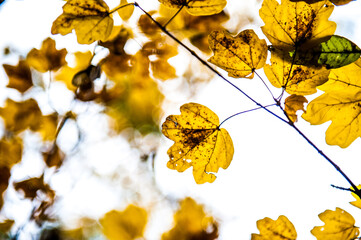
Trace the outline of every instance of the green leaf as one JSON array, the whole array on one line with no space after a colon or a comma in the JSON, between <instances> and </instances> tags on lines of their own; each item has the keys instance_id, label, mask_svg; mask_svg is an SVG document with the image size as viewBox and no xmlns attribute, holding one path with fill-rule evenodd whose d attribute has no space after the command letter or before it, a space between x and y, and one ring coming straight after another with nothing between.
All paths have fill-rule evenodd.
<instances>
[{"instance_id":1,"label":"green leaf","mask_svg":"<svg viewBox=\"0 0 361 240\"><path fill-rule=\"evenodd\" d=\"M329 40L321 43L321 52L318 61L319 64L325 64L327 68L338 68L349 64L357 60L361 56L361 51L359 47L355 44L349 40L341 36L333 35Z\"/></svg>"}]
</instances>

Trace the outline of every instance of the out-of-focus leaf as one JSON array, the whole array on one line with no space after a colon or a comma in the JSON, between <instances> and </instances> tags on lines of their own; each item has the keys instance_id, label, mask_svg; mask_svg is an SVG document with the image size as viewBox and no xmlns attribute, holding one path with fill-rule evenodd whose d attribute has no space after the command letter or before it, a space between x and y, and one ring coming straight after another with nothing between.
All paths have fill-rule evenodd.
<instances>
[{"instance_id":1,"label":"out-of-focus leaf","mask_svg":"<svg viewBox=\"0 0 361 240\"><path fill-rule=\"evenodd\" d=\"M328 82L318 88L326 92L315 99L308 104L306 111L302 116L302 117L313 125L318 125L331 120L332 122L326 132L326 142L330 145L337 145L343 148L347 147L357 138L361 136L361 130L360 126L361 116L361 85L359 79L361 75L361 59L360 59L353 63L343 67L331 70Z\"/></svg>"},{"instance_id":2,"label":"out-of-focus leaf","mask_svg":"<svg viewBox=\"0 0 361 240\"><path fill-rule=\"evenodd\" d=\"M48 38L43 41L42 46L40 50L36 49L35 48L30 51L27 56L27 63L32 67L41 72L54 71L58 70L61 67L66 64L65 57L67 54L67 50L65 49L57 50L55 47L55 42L52 38Z\"/></svg>"},{"instance_id":3,"label":"out-of-focus leaf","mask_svg":"<svg viewBox=\"0 0 361 240\"><path fill-rule=\"evenodd\" d=\"M3 201L3 194L7 188L9 183L10 175L11 177L10 170L8 167L1 165L0 168L0 210L2 207L4 202Z\"/></svg>"},{"instance_id":4,"label":"out-of-focus leaf","mask_svg":"<svg viewBox=\"0 0 361 240\"><path fill-rule=\"evenodd\" d=\"M51 34L58 34L65 35L71 33L74 28L77 36L78 43L83 44L90 44L94 42L99 40L104 41L108 38L111 33L113 26L113 20L110 15L108 5L102 0L68 0L63 7L63 12L53 23L51 30Z\"/></svg>"},{"instance_id":5,"label":"out-of-focus leaf","mask_svg":"<svg viewBox=\"0 0 361 240\"><path fill-rule=\"evenodd\" d=\"M260 233L261 234L252 234L252 240L296 240L297 236L297 233L292 223L290 222L286 216L281 215L277 220L273 220L269 218L265 218L257 221L257 228L259 229Z\"/></svg>"},{"instance_id":6,"label":"out-of-focus leaf","mask_svg":"<svg viewBox=\"0 0 361 240\"><path fill-rule=\"evenodd\" d=\"M5 234L9 232L10 231L12 227L15 222L14 220L7 219L1 222L0 223L0 237L2 236L1 234Z\"/></svg>"},{"instance_id":7,"label":"out-of-focus leaf","mask_svg":"<svg viewBox=\"0 0 361 240\"><path fill-rule=\"evenodd\" d=\"M16 89L20 92L23 93L33 86L32 78L30 69L28 64L24 60L20 60L17 66L12 66L7 64L3 64L4 69L9 78L9 82L7 86L8 88L12 88Z\"/></svg>"},{"instance_id":8,"label":"out-of-focus leaf","mask_svg":"<svg viewBox=\"0 0 361 240\"><path fill-rule=\"evenodd\" d=\"M21 139L17 137L14 137L10 138L4 138L0 140L0 166L2 167L6 167L10 169L11 169L12 166L21 161L23 148L23 144Z\"/></svg>"},{"instance_id":9,"label":"out-of-focus leaf","mask_svg":"<svg viewBox=\"0 0 361 240\"><path fill-rule=\"evenodd\" d=\"M325 224L324 226L315 227L310 231L318 240L347 240L356 239L359 235L359 228L354 226L355 222L354 218L349 213L337 207L335 211L330 210L326 210L326 211L318 215L319 217Z\"/></svg>"},{"instance_id":10,"label":"out-of-focus leaf","mask_svg":"<svg viewBox=\"0 0 361 240\"><path fill-rule=\"evenodd\" d=\"M321 52L318 61L321 64L325 64L329 68L338 68L349 64L357 60L361 55L361 49L355 44L349 40L341 36L333 35L330 39L325 42L321 42Z\"/></svg>"},{"instance_id":11,"label":"out-of-focus leaf","mask_svg":"<svg viewBox=\"0 0 361 240\"><path fill-rule=\"evenodd\" d=\"M201 184L208 182L213 182L216 178L215 174L220 168L227 169L231 162L233 157L234 149L232 139L225 129L219 129L219 120L217 115L208 108L202 105L195 103L188 103L180 107L181 115L172 115L168 116L162 126L162 133L168 138L176 142L169 148L168 153L170 159L167 164L168 168L182 172L193 166L193 175L196 183Z\"/></svg>"},{"instance_id":12,"label":"out-of-focus leaf","mask_svg":"<svg viewBox=\"0 0 361 240\"><path fill-rule=\"evenodd\" d=\"M138 207L134 205L129 205L125 210L121 212L119 211L113 210L105 214L100 221L102 228L103 234L110 240L131 240L143 237L144 230L147 222L147 212L145 209Z\"/></svg>"},{"instance_id":13,"label":"out-of-focus leaf","mask_svg":"<svg viewBox=\"0 0 361 240\"><path fill-rule=\"evenodd\" d=\"M192 198L186 198L181 201L179 210L174 214L174 227L170 230L162 235L162 240L187 240L191 239L204 240L213 240L217 239L218 235L218 231L217 224L212 217L206 215L204 211L202 206L196 203Z\"/></svg>"},{"instance_id":14,"label":"out-of-focus leaf","mask_svg":"<svg viewBox=\"0 0 361 240\"><path fill-rule=\"evenodd\" d=\"M305 111L304 108L304 103L306 103L308 102L306 98L304 96L296 95L291 95L285 99L285 111L292 122L296 122L297 121L297 117L296 112L299 110Z\"/></svg>"},{"instance_id":15,"label":"out-of-focus leaf","mask_svg":"<svg viewBox=\"0 0 361 240\"><path fill-rule=\"evenodd\" d=\"M5 124L5 128L9 131L16 133L20 132L29 128L33 130L33 129L37 129L41 121L42 114L38 106L37 102L33 99L29 99L25 101L21 102L17 102L7 98L4 108L0 108L0 115L4 120Z\"/></svg>"},{"instance_id":16,"label":"out-of-focus leaf","mask_svg":"<svg viewBox=\"0 0 361 240\"><path fill-rule=\"evenodd\" d=\"M198 1L178 0L160 0L158 1L168 7L175 8L185 7L185 8L190 14L198 16L203 15L211 15L216 14L222 11L225 6L226 6L227 2L226 0L206 0Z\"/></svg>"},{"instance_id":17,"label":"out-of-focus leaf","mask_svg":"<svg viewBox=\"0 0 361 240\"><path fill-rule=\"evenodd\" d=\"M61 81L65 83L68 89L73 91L77 88L72 83L73 79L76 74L85 70L90 66L93 55L90 51L86 52L78 52L74 53L75 61L75 65L76 66L72 67L68 65L63 66L55 75L55 79L59 81Z\"/></svg>"},{"instance_id":18,"label":"out-of-focus leaf","mask_svg":"<svg viewBox=\"0 0 361 240\"><path fill-rule=\"evenodd\" d=\"M32 200L37 197L37 192L40 191L44 193L50 200L53 200L55 196L55 192L52 190L48 184L44 183L44 175L40 176L42 177L36 178L31 178L20 182L16 182L14 183L14 187L16 191L22 190L23 193L25 198L28 198Z\"/></svg>"},{"instance_id":19,"label":"out-of-focus leaf","mask_svg":"<svg viewBox=\"0 0 361 240\"><path fill-rule=\"evenodd\" d=\"M129 5L121 8L117 11L122 20L125 21L129 19L132 15L134 10L134 5ZM120 4L123 5L129 4L128 3L128 1L126 0L121 0Z\"/></svg>"},{"instance_id":20,"label":"out-of-focus leaf","mask_svg":"<svg viewBox=\"0 0 361 240\"><path fill-rule=\"evenodd\" d=\"M43 152L43 157L44 161L49 168L54 166L57 168L59 168L62 164L64 160L65 156L64 152L61 151L61 149L59 149L58 145L54 145L48 152Z\"/></svg>"},{"instance_id":21,"label":"out-of-focus leaf","mask_svg":"<svg viewBox=\"0 0 361 240\"><path fill-rule=\"evenodd\" d=\"M292 60L288 53L283 51L275 50L271 54L271 65L267 64L264 68L264 71L268 79L272 85L278 88L284 88L286 92L290 94L303 95L307 95L312 94L317 92L316 87L324 83L328 80L329 71L325 67L305 66L292 64Z\"/></svg>"},{"instance_id":22,"label":"out-of-focus leaf","mask_svg":"<svg viewBox=\"0 0 361 240\"><path fill-rule=\"evenodd\" d=\"M133 37L133 33L132 30L123 26L115 26L112 34L107 41L103 42L99 42L99 45L109 49L109 50L112 54L121 55L125 54L124 47L126 43L129 39Z\"/></svg>"},{"instance_id":23,"label":"out-of-focus leaf","mask_svg":"<svg viewBox=\"0 0 361 240\"><path fill-rule=\"evenodd\" d=\"M282 0L280 5L276 0L264 0L261 8L259 14L265 24L262 28L262 30L274 47L282 50L291 51L297 47L299 49L308 49L318 45L319 43L323 41L329 36L333 35L336 28L336 23L329 21L328 18L332 12L334 7L328 0L324 0L313 4L308 4L302 1L298 2L292 2L289 0Z\"/></svg>"},{"instance_id":24,"label":"out-of-focus leaf","mask_svg":"<svg viewBox=\"0 0 361 240\"><path fill-rule=\"evenodd\" d=\"M227 71L229 76L237 78L244 77L253 78L255 70L263 67L267 58L267 45L265 40L260 40L253 30L244 30L234 37L225 31L214 31L209 36L209 44L214 54L208 61Z\"/></svg>"}]
</instances>

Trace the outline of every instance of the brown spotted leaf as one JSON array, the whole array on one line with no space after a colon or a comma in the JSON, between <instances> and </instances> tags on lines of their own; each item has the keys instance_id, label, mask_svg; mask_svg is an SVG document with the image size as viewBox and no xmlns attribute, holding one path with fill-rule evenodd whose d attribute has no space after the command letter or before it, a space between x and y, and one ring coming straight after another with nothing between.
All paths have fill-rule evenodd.
<instances>
[{"instance_id":1,"label":"brown spotted leaf","mask_svg":"<svg viewBox=\"0 0 361 240\"><path fill-rule=\"evenodd\" d=\"M4 69L9 78L9 82L7 86L8 88L12 88L16 89L20 92L23 93L33 86L32 78L30 69L28 64L24 60L20 60L17 66L12 66L7 64L3 64Z\"/></svg>"},{"instance_id":2,"label":"brown spotted leaf","mask_svg":"<svg viewBox=\"0 0 361 240\"><path fill-rule=\"evenodd\" d=\"M265 40L260 40L253 30L244 30L234 37L225 31L213 31L209 36L209 44L214 54L208 61L227 71L229 76L237 78L244 77L253 78L254 71L263 67L266 61L267 55L267 45Z\"/></svg>"},{"instance_id":3,"label":"brown spotted leaf","mask_svg":"<svg viewBox=\"0 0 361 240\"><path fill-rule=\"evenodd\" d=\"M307 100L304 96L298 95L291 95L285 99L285 111L292 122L296 122L297 121L297 117L296 112L299 110L305 111L304 107L304 103L305 103L309 102Z\"/></svg>"},{"instance_id":4,"label":"brown spotted leaf","mask_svg":"<svg viewBox=\"0 0 361 240\"><path fill-rule=\"evenodd\" d=\"M277 220L273 220L269 218L265 218L257 221L257 228L259 229L260 233L261 234L252 234L252 236L251 240L296 240L297 236L297 233L293 225L288 219L286 216L281 215Z\"/></svg>"},{"instance_id":5,"label":"brown spotted leaf","mask_svg":"<svg viewBox=\"0 0 361 240\"><path fill-rule=\"evenodd\" d=\"M234 150L232 140L228 133L225 129L219 129L219 120L217 115L208 108L202 105L195 103L188 103L180 107L181 115L174 115L168 116L162 126L162 133L167 137L175 142L167 152L170 158L167 164L168 168L182 172L193 166L193 175L196 183L201 184L207 182L213 182L216 178L215 174L220 167L226 169L230 164L233 157Z\"/></svg>"}]
</instances>

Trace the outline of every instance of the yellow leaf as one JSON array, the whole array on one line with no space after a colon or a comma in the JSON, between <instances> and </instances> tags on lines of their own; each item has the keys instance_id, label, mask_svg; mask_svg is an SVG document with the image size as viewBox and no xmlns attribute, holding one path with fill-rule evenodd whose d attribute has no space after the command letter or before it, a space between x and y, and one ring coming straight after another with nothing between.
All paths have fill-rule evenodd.
<instances>
[{"instance_id":1,"label":"yellow leaf","mask_svg":"<svg viewBox=\"0 0 361 240\"><path fill-rule=\"evenodd\" d=\"M53 23L51 31L52 34L58 34L65 35L71 33L74 28L77 36L78 43L83 44L89 44L99 40L104 41L108 38L112 31L113 25L113 20L110 15L108 5L102 0L68 0L63 7L63 12Z\"/></svg>"},{"instance_id":2,"label":"yellow leaf","mask_svg":"<svg viewBox=\"0 0 361 240\"><path fill-rule=\"evenodd\" d=\"M355 193L351 192L352 196L356 199L356 201L350 202L350 204L356 207L361 209L361 200ZM357 188L360 189L361 189L361 185L358 185ZM351 189L353 189L352 187Z\"/></svg>"},{"instance_id":3,"label":"yellow leaf","mask_svg":"<svg viewBox=\"0 0 361 240\"><path fill-rule=\"evenodd\" d=\"M57 50L55 47L55 42L52 38L48 38L43 41L42 46L40 50L33 48L28 54L26 59L28 64L35 69L40 72L55 71L59 69L61 67L66 64L65 57L67 54L67 50L65 49Z\"/></svg>"},{"instance_id":4,"label":"yellow leaf","mask_svg":"<svg viewBox=\"0 0 361 240\"><path fill-rule=\"evenodd\" d=\"M202 206L196 203L192 198L186 198L180 202L180 209L175 213L174 218L174 227L170 230L162 235L162 240L178 240L201 239L206 239L210 240L217 239L218 235L217 223L210 217L206 216ZM212 231L209 231L211 227Z\"/></svg>"},{"instance_id":5,"label":"yellow leaf","mask_svg":"<svg viewBox=\"0 0 361 240\"><path fill-rule=\"evenodd\" d=\"M213 31L209 36L209 44L214 54L208 61L227 71L229 76L237 78L240 77L244 77L253 78L254 71L263 67L267 57L267 45L265 40L260 40L253 30L244 30L234 37L225 31Z\"/></svg>"},{"instance_id":6,"label":"yellow leaf","mask_svg":"<svg viewBox=\"0 0 361 240\"><path fill-rule=\"evenodd\" d=\"M129 205L125 210L121 212L119 211L113 210L105 214L100 221L102 228L103 234L110 240L131 240L143 237L144 230L147 222L147 211L144 209L133 205Z\"/></svg>"},{"instance_id":7,"label":"yellow leaf","mask_svg":"<svg viewBox=\"0 0 361 240\"><path fill-rule=\"evenodd\" d=\"M281 215L277 220L273 220L269 218L265 218L257 221L257 228L259 229L260 233L261 234L252 234L252 236L251 240L295 240L297 237L297 233L293 225L288 219L286 216Z\"/></svg>"},{"instance_id":8,"label":"yellow leaf","mask_svg":"<svg viewBox=\"0 0 361 240\"><path fill-rule=\"evenodd\" d=\"M276 0L264 0L261 8L259 12L260 16L265 24L262 28L262 30L274 47L280 49L288 51L294 50L296 46L300 49L306 49L311 48L316 45L325 40L324 38L333 35L337 25L327 19L331 14L334 7L328 0L324 0L313 4L308 4L304 1L296 2L292 2L289 0L282 0L280 5Z\"/></svg>"},{"instance_id":9,"label":"yellow leaf","mask_svg":"<svg viewBox=\"0 0 361 240\"><path fill-rule=\"evenodd\" d=\"M296 113L298 110L302 110L305 111L304 108L303 104L308 102L306 98L304 96L296 95L291 95L285 99L285 111L292 122L296 122L297 121L297 117Z\"/></svg>"},{"instance_id":10,"label":"yellow leaf","mask_svg":"<svg viewBox=\"0 0 361 240\"><path fill-rule=\"evenodd\" d=\"M129 5L127 6L126 6L122 8L121 8L117 11L119 15L122 19L122 20L126 21L127 20L132 16L134 9L134 5ZM128 4L128 1L126 0L121 0L120 5L124 5Z\"/></svg>"},{"instance_id":11,"label":"yellow leaf","mask_svg":"<svg viewBox=\"0 0 361 240\"><path fill-rule=\"evenodd\" d=\"M347 147L357 138L361 136L361 128L359 127L361 123L361 85L359 82L359 77L361 74L361 61L360 59L355 62L346 66L336 69L332 69L329 77L329 81L319 88L326 92L315 99L308 104L306 112L301 116L313 125L318 125L331 120L332 122L326 132L326 143L332 145L337 145L343 148Z\"/></svg>"},{"instance_id":12,"label":"yellow leaf","mask_svg":"<svg viewBox=\"0 0 361 240\"><path fill-rule=\"evenodd\" d=\"M72 83L73 77L78 73L85 70L86 69L90 66L93 55L90 51L86 51L88 52L78 52L74 53L75 61L75 66L71 67L68 65L63 66L55 75L54 77L56 80L64 82L68 89L73 91L77 88Z\"/></svg>"},{"instance_id":13,"label":"yellow leaf","mask_svg":"<svg viewBox=\"0 0 361 240\"><path fill-rule=\"evenodd\" d=\"M14 137L9 139L5 138L1 139L0 142L0 167L6 167L10 169L15 164L21 161L23 148L23 144L21 139L17 137Z\"/></svg>"},{"instance_id":14,"label":"yellow leaf","mask_svg":"<svg viewBox=\"0 0 361 240\"><path fill-rule=\"evenodd\" d=\"M193 168L193 175L196 183L201 184L207 182L213 182L216 178L215 174L220 167L224 169L228 168L232 160L234 151L232 139L225 129L219 129L219 120L217 115L208 108L202 105L195 103L188 103L180 107L181 115L174 115L168 116L162 126L162 133L167 137L175 142L169 149L168 152L170 159L166 167L182 172L192 166Z\"/></svg>"},{"instance_id":15,"label":"yellow leaf","mask_svg":"<svg viewBox=\"0 0 361 240\"><path fill-rule=\"evenodd\" d=\"M33 99L29 99L25 101L21 102L16 102L10 99L7 99L4 108L0 108L0 116L4 119L5 125L6 130L16 133L20 132L29 128L32 130L37 129L41 121L42 114L38 106L37 102Z\"/></svg>"},{"instance_id":16,"label":"yellow leaf","mask_svg":"<svg viewBox=\"0 0 361 240\"><path fill-rule=\"evenodd\" d=\"M7 188L9 183L10 175L11 177L10 169L8 167L4 166L0 166L0 211L2 207L4 202L3 201L3 194Z\"/></svg>"},{"instance_id":17,"label":"yellow leaf","mask_svg":"<svg viewBox=\"0 0 361 240\"><path fill-rule=\"evenodd\" d=\"M11 229L15 221L13 220L7 219L1 222L0 223L0 236L1 238L1 234L8 233Z\"/></svg>"},{"instance_id":18,"label":"yellow leaf","mask_svg":"<svg viewBox=\"0 0 361 240\"><path fill-rule=\"evenodd\" d=\"M271 54L271 65L267 64L264 68L264 71L268 79L272 85L278 88L284 88L286 92L290 94L303 95L307 95L312 94L317 92L316 87L324 83L328 80L328 76L330 71L323 67L308 66L298 65L292 64L292 60L287 52L277 50L273 50Z\"/></svg>"},{"instance_id":19,"label":"yellow leaf","mask_svg":"<svg viewBox=\"0 0 361 240\"><path fill-rule=\"evenodd\" d=\"M23 93L33 86L32 78L30 69L28 64L24 60L20 60L17 66L12 66L7 64L3 64L4 69L9 78L9 82L7 86L8 88L12 88L16 89L20 92Z\"/></svg>"},{"instance_id":20,"label":"yellow leaf","mask_svg":"<svg viewBox=\"0 0 361 240\"><path fill-rule=\"evenodd\" d=\"M355 222L354 218L348 213L340 208L336 208L336 211L328 210L318 215L319 217L325 224L324 226L314 227L310 232L319 240L347 240L356 239L359 234L359 228L354 226Z\"/></svg>"},{"instance_id":21,"label":"yellow leaf","mask_svg":"<svg viewBox=\"0 0 361 240\"><path fill-rule=\"evenodd\" d=\"M186 8L187 12L193 15L199 16L202 15L211 15L216 14L222 11L225 6L226 6L227 2L226 0L203 0L199 1L179 0L160 0L158 1L168 7L175 8L179 8L183 6Z\"/></svg>"}]
</instances>

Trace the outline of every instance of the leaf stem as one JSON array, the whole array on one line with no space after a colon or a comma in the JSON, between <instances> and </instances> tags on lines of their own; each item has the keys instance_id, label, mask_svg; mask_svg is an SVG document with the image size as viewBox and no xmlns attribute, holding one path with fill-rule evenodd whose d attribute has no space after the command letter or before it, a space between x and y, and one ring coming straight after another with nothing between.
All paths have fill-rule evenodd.
<instances>
[{"instance_id":1,"label":"leaf stem","mask_svg":"<svg viewBox=\"0 0 361 240\"><path fill-rule=\"evenodd\" d=\"M236 116L241 114L246 113L257 110L262 109L262 107L255 107L257 108L250 109L243 111L239 112L228 117L221 122L218 127L220 127L223 123L232 118ZM263 106L265 107L265 108L277 105L278 104L270 104L268 105Z\"/></svg>"},{"instance_id":2,"label":"leaf stem","mask_svg":"<svg viewBox=\"0 0 361 240\"><path fill-rule=\"evenodd\" d=\"M139 8L144 14L158 26L162 31L176 42L185 49L193 56L205 66L223 80L229 84L240 92L246 97L260 107L283 122L287 123L287 121L275 113L271 111L264 106L259 103L234 84L227 79L204 60L191 49L183 43L177 38L167 30L146 11L136 2L134 2L134 6Z\"/></svg>"},{"instance_id":3,"label":"leaf stem","mask_svg":"<svg viewBox=\"0 0 361 240\"><path fill-rule=\"evenodd\" d=\"M109 16L110 15L122 8L133 5L134 7L135 5L135 3L129 3L127 4L121 5L113 9L109 12Z\"/></svg>"}]
</instances>

